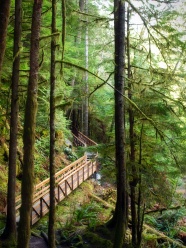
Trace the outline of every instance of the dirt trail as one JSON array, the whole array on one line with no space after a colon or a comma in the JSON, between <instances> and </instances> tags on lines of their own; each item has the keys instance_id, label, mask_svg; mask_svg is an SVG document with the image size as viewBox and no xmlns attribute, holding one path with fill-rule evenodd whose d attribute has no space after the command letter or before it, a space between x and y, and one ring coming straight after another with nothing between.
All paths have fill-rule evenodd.
<instances>
[{"instance_id":1,"label":"dirt trail","mask_svg":"<svg viewBox=\"0 0 186 248\"><path fill-rule=\"evenodd\" d=\"M30 242L30 246L28 247L33 248L39 248L37 247L42 248L48 248L48 246L44 239L39 237L31 236Z\"/></svg>"}]
</instances>

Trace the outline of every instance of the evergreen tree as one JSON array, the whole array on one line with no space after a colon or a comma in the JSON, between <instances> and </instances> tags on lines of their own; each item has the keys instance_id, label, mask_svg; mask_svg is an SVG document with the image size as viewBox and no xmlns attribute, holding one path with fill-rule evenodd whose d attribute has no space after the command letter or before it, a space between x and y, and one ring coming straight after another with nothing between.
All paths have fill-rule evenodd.
<instances>
[{"instance_id":1,"label":"evergreen tree","mask_svg":"<svg viewBox=\"0 0 186 248\"><path fill-rule=\"evenodd\" d=\"M30 70L29 81L28 85L27 98L25 112L24 133L23 137L24 149L23 172L21 192L21 196L22 202L20 212L20 218L18 230L18 248L29 248L31 216L32 206L34 178L34 155L35 133L36 118L37 108L37 101L38 81L39 59L39 46L40 30L41 18L42 4L42 0L35 0L33 7L32 21L31 34L30 62Z\"/></svg>"},{"instance_id":2,"label":"evergreen tree","mask_svg":"<svg viewBox=\"0 0 186 248\"><path fill-rule=\"evenodd\" d=\"M9 18L10 11L10 7L11 1L9 0L1 0L0 3L0 76L1 78L1 73L2 69L3 61L4 56L6 47L6 42L7 30Z\"/></svg>"},{"instance_id":3,"label":"evergreen tree","mask_svg":"<svg viewBox=\"0 0 186 248\"><path fill-rule=\"evenodd\" d=\"M16 166L17 144L18 122L18 87L19 81L20 59L20 51L21 29L21 8L22 0L15 0L15 16L14 39L14 50L13 54L14 56L13 61L12 84L11 108L10 130L10 134L9 157L9 168L8 181L7 204L7 215L6 226L3 233L2 237L15 240L17 231L16 228L16 222L15 203L15 199L16 177Z\"/></svg>"},{"instance_id":4,"label":"evergreen tree","mask_svg":"<svg viewBox=\"0 0 186 248\"><path fill-rule=\"evenodd\" d=\"M55 79L56 75L55 74L55 63L56 43L56 39L54 35L53 35L56 31L56 0L52 0L52 22L51 29L52 33L51 50L51 67L50 74L51 72L50 81L51 86L50 91L50 201L49 220L48 233L49 243L48 241L49 245L50 248L54 248L55 246Z\"/></svg>"},{"instance_id":5,"label":"evergreen tree","mask_svg":"<svg viewBox=\"0 0 186 248\"><path fill-rule=\"evenodd\" d=\"M113 218L113 221L115 225L115 229L114 248L122 248L123 244L127 227L128 215L128 205L127 182L127 175L125 155L125 147L124 145L125 141L124 118L124 100L123 96L124 92L124 82L125 84L124 75L124 71L125 49L125 2L118 0L114 0L114 19L115 41L115 72L114 76L115 84L115 129L116 161L116 168L117 190L117 199L115 211Z\"/></svg>"}]
</instances>

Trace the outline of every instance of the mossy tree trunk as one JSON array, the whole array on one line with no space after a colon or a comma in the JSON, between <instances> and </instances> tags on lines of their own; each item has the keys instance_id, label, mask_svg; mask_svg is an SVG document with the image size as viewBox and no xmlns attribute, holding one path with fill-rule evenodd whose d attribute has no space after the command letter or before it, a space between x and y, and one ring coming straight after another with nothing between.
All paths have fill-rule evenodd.
<instances>
[{"instance_id":1,"label":"mossy tree trunk","mask_svg":"<svg viewBox=\"0 0 186 248\"><path fill-rule=\"evenodd\" d=\"M7 30L9 18L10 11L10 7L11 1L9 0L0 0L0 77L1 79L1 74L3 61L6 47L6 42Z\"/></svg>"},{"instance_id":2,"label":"mossy tree trunk","mask_svg":"<svg viewBox=\"0 0 186 248\"><path fill-rule=\"evenodd\" d=\"M50 91L50 204L49 217L48 236L49 246L50 248L54 248L55 246L55 80L55 63L56 43L55 36L52 36L51 47L51 69L50 74L51 72L50 83L51 84ZM56 0L52 0L52 33L56 33Z\"/></svg>"},{"instance_id":3,"label":"mossy tree trunk","mask_svg":"<svg viewBox=\"0 0 186 248\"><path fill-rule=\"evenodd\" d=\"M114 0L114 20L115 42L115 72L114 76L115 84L115 134L116 158L116 165L117 187L117 199L115 211L113 218L113 223L115 223L115 227L114 248L122 248L127 226L128 212L128 205L127 196L128 198L127 189L127 183L125 153L125 149L124 145L125 141L124 118L124 96L123 98L124 90L124 74L125 52L125 2L122 0Z\"/></svg>"},{"instance_id":4,"label":"mossy tree trunk","mask_svg":"<svg viewBox=\"0 0 186 248\"><path fill-rule=\"evenodd\" d=\"M31 36L30 62L30 70L28 86L26 105L25 113L24 128L23 141L24 145L23 172L22 185L21 190L21 194L22 204L20 210L20 220L18 230L18 248L29 248L30 230L31 217L33 194L34 172L34 154L35 132L36 124L37 102L38 81L39 59L39 44L40 32L41 18L42 4L42 0L34 0L32 19Z\"/></svg>"},{"instance_id":5,"label":"mossy tree trunk","mask_svg":"<svg viewBox=\"0 0 186 248\"><path fill-rule=\"evenodd\" d=\"M18 116L18 110L19 112L18 103L18 91L19 77L20 59L19 48L20 50L21 31L22 33L21 26L21 8L22 0L15 0L15 13L14 36L14 49L13 54L14 58L13 62L12 85L11 107L10 130L10 137L9 156L8 179L7 202L7 212L6 225L2 237L15 240L16 238L16 224L15 203L15 198L16 176L16 162L17 148Z\"/></svg>"},{"instance_id":6,"label":"mossy tree trunk","mask_svg":"<svg viewBox=\"0 0 186 248\"><path fill-rule=\"evenodd\" d=\"M131 105L130 104L128 109L129 119L129 129L130 149L130 155L129 153L130 161L130 171L131 175L129 185L130 183L130 189L131 209L132 229L132 245L134 248L137 247L137 226L138 228L137 222L136 201L136 187L138 182L138 178L136 164L135 143L134 120L134 111ZM127 47L126 51L127 55L127 60L128 66L127 64L128 90L128 97L131 101L132 99L133 93L132 76L131 70L130 55L130 36L129 21L130 17L129 8L128 6L127 13Z\"/></svg>"},{"instance_id":7,"label":"mossy tree trunk","mask_svg":"<svg viewBox=\"0 0 186 248\"><path fill-rule=\"evenodd\" d=\"M88 136L89 134L89 101L88 94L89 90L88 79L88 73L89 72L85 71L85 95L83 111L83 130L85 135ZM88 62L89 56L88 57L89 50L89 43L88 38L89 40L88 27L88 17L86 17L85 23L86 21L85 34L85 67L88 71L88 67L89 61ZM88 0L85 0L85 13L88 14Z\"/></svg>"}]
</instances>

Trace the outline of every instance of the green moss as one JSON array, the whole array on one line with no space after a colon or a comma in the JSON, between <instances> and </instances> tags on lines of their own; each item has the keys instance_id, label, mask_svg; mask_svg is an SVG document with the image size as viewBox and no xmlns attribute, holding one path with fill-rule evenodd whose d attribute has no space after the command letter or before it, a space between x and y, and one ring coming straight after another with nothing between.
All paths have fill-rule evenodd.
<instances>
[{"instance_id":1,"label":"green moss","mask_svg":"<svg viewBox=\"0 0 186 248\"><path fill-rule=\"evenodd\" d=\"M5 196L7 192L7 187L8 177L8 173L6 169L7 168L5 168L1 166L0 167L0 182L1 180L0 189L0 194L1 196Z\"/></svg>"},{"instance_id":2,"label":"green moss","mask_svg":"<svg viewBox=\"0 0 186 248\"><path fill-rule=\"evenodd\" d=\"M111 248L113 247L113 243L109 240L102 238L96 234L94 233L88 232L84 234L83 239L92 245L93 245L97 248L102 248L104 247Z\"/></svg>"},{"instance_id":3,"label":"green moss","mask_svg":"<svg viewBox=\"0 0 186 248\"><path fill-rule=\"evenodd\" d=\"M147 233L143 233L143 236L144 240L148 241L149 240L157 240L157 235L155 234Z\"/></svg>"},{"instance_id":4,"label":"green moss","mask_svg":"<svg viewBox=\"0 0 186 248\"><path fill-rule=\"evenodd\" d=\"M4 241L0 241L0 247L5 248L12 248L17 247L16 242L17 241L13 238L12 240L11 238L9 239Z\"/></svg>"}]
</instances>

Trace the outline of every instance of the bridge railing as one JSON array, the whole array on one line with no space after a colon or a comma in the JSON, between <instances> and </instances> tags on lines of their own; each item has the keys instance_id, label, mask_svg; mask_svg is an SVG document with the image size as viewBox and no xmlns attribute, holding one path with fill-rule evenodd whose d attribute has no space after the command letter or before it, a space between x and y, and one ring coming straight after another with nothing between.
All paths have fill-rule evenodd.
<instances>
[{"instance_id":1,"label":"bridge railing","mask_svg":"<svg viewBox=\"0 0 186 248\"><path fill-rule=\"evenodd\" d=\"M73 141L76 147L77 146L86 147L87 146L86 143L81 140L74 134L73 135Z\"/></svg>"},{"instance_id":2,"label":"bridge railing","mask_svg":"<svg viewBox=\"0 0 186 248\"><path fill-rule=\"evenodd\" d=\"M77 131L77 129L75 134L73 134L74 139L74 143L78 146L93 146L97 145L97 143L89 138L85 135L79 131Z\"/></svg>"},{"instance_id":3,"label":"bridge railing","mask_svg":"<svg viewBox=\"0 0 186 248\"><path fill-rule=\"evenodd\" d=\"M87 156L86 154L80 158L55 174L56 190L56 198L57 202L61 200L62 200L62 198L59 194L59 188L63 193L63 198L73 190L81 183L92 175L97 169L96 155L92 160L87 160ZM40 207L38 212L34 206L32 212L32 216L34 216L32 219L32 224L36 222L42 216L49 211L49 201L48 203L50 188L50 179L48 178L43 181L36 185L35 185L34 189L33 202L33 207L37 202L40 202ZM16 205L17 217L18 215L18 211L21 205L21 195L16 196ZM43 204L47 206L44 209ZM34 211L35 214L33 214Z\"/></svg>"}]
</instances>

